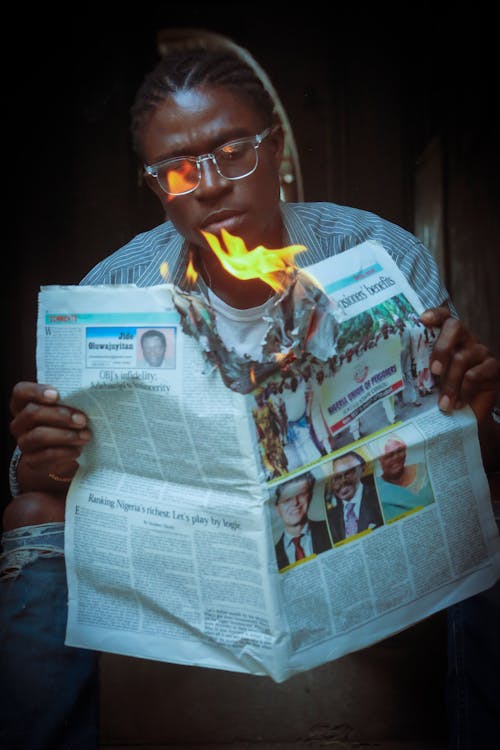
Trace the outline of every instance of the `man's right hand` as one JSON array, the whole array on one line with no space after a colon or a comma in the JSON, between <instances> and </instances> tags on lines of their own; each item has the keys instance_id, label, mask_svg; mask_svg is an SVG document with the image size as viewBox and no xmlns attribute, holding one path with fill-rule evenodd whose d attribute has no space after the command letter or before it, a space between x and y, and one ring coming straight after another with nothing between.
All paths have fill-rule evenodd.
<instances>
[{"instance_id":1,"label":"man's right hand","mask_svg":"<svg viewBox=\"0 0 500 750\"><path fill-rule=\"evenodd\" d=\"M11 434L15 437L22 454L18 469L18 481L24 491L31 489L41 490L47 487L52 487L57 480L51 480L50 475L65 478L69 481L77 469L77 460L83 448L91 438L91 433L87 426L88 420L84 413L59 401L59 394L55 388L42 384L27 382L20 382L15 385L12 392L10 407L13 418L10 425Z\"/></svg>"}]
</instances>

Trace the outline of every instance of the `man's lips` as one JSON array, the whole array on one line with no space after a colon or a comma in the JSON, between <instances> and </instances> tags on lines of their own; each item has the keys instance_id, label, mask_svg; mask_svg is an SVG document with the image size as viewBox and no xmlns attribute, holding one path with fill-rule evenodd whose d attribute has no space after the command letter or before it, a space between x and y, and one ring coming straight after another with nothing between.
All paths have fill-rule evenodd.
<instances>
[{"instance_id":1,"label":"man's lips","mask_svg":"<svg viewBox=\"0 0 500 750\"><path fill-rule=\"evenodd\" d=\"M343 499L351 497L354 494L352 490L352 487L344 487L340 489L338 493Z\"/></svg>"},{"instance_id":2,"label":"man's lips","mask_svg":"<svg viewBox=\"0 0 500 750\"><path fill-rule=\"evenodd\" d=\"M211 213L200 223L200 229L212 233L220 233L222 227L231 233L234 233L234 229L240 224L244 216L244 212L227 209L222 209Z\"/></svg>"}]
</instances>

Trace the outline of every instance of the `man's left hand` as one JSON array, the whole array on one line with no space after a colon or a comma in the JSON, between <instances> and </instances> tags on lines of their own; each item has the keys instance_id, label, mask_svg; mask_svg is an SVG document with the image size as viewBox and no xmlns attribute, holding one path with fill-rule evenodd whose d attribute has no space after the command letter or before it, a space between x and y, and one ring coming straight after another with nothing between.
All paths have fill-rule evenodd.
<instances>
[{"instance_id":1,"label":"man's left hand","mask_svg":"<svg viewBox=\"0 0 500 750\"><path fill-rule=\"evenodd\" d=\"M434 345L430 361L431 371L438 380L440 389L439 406L444 413L470 404L479 423L491 413L500 382L500 363L484 345L465 327L461 321L453 317L447 307L427 309L421 316L421 320L426 326L440 329Z\"/></svg>"}]
</instances>

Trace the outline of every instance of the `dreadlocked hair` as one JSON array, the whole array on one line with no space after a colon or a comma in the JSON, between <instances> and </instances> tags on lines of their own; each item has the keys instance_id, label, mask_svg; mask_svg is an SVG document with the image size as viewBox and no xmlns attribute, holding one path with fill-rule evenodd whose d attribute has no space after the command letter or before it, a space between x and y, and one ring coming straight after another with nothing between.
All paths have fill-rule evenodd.
<instances>
[{"instance_id":1,"label":"dreadlocked hair","mask_svg":"<svg viewBox=\"0 0 500 750\"><path fill-rule=\"evenodd\" d=\"M190 90L202 85L212 85L234 90L241 96L245 96L263 117L263 126L268 127L273 122L274 105L272 97L255 71L239 56L226 51L215 50L207 48L187 49L176 49L165 55L151 72L147 74L137 92L131 111L131 131L133 147L137 153L141 155L141 132L149 116L173 93Z\"/></svg>"}]
</instances>

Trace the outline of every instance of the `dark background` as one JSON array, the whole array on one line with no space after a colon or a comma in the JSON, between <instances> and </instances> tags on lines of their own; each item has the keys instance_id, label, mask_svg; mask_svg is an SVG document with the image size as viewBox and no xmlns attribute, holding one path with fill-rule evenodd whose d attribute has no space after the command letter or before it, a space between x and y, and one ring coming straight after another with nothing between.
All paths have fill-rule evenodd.
<instances>
[{"instance_id":1,"label":"dark background","mask_svg":"<svg viewBox=\"0 0 500 750\"><path fill-rule=\"evenodd\" d=\"M371 210L413 231L421 194L416 196L415 187L420 163L430 144L438 142L439 177L440 215L442 219L443 274L463 319L499 354L498 297L499 262L498 117L498 68L494 24L478 5L463 18L419 4L400 11L330 8L334 18L326 20L322 4L309 2L298 19L287 5L267 4L193 3L158 3L144 11L133 6L100 9L86 5L84 11L21 14L17 11L5 27L4 38L12 42L5 60L4 117L8 125L4 145L10 169L5 188L10 199L4 225L15 230L4 254L4 359L2 393L3 478L13 444L8 433L8 398L15 381L35 378L36 296L41 284L76 283L97 262L138 233L162 221L160 204L142 183L129 138L128 113L137 86L157 59L157 31L169 27L196 27L223 33L249 50L270 76L290 118L299 150L306 200L327 200Z\"/></svg>"},{"instance_id":2,"label":"dark background","mask_svg":"<svg viewBox=\"0 0 500 750\"><path fill-rule=\"evenodd\" d=\"M8 501L7 468L13 445L8 430L8 399L15 381L35 378L35 333L38 289L42 284L77 283L93 265L140 232L162 222L160 204L142 183L129 138L128 113L136 88L157 59L157 33L165 27L198 27L224 34L249 50L270 76L291 119L300 155L306 200L328 200L373 211L413 232L438 222L439 260L447 284L463 320L500 356L499 315L499 153L497 25L481 5L438 9L425 3L367 7L327 5L332 18L325 19L325 3L307 2L294 14L288 4L177 3L60 6L54 11L10 8L3 25L4 73L3 102L6 212L3 224L10 229L3 255L3 352L1 417L3 502ZM277 686L246 676L103 655L103 736L113 744L131 738L133 742L198 741L255 737L271 739L320 736L323 725L339 724L331 736L364 739L442 737L445 731L444 683L446 667L444 612L378 645ZM174 677L176 690L165 695L167 677Z\"/></svg>"}]
</instances>

